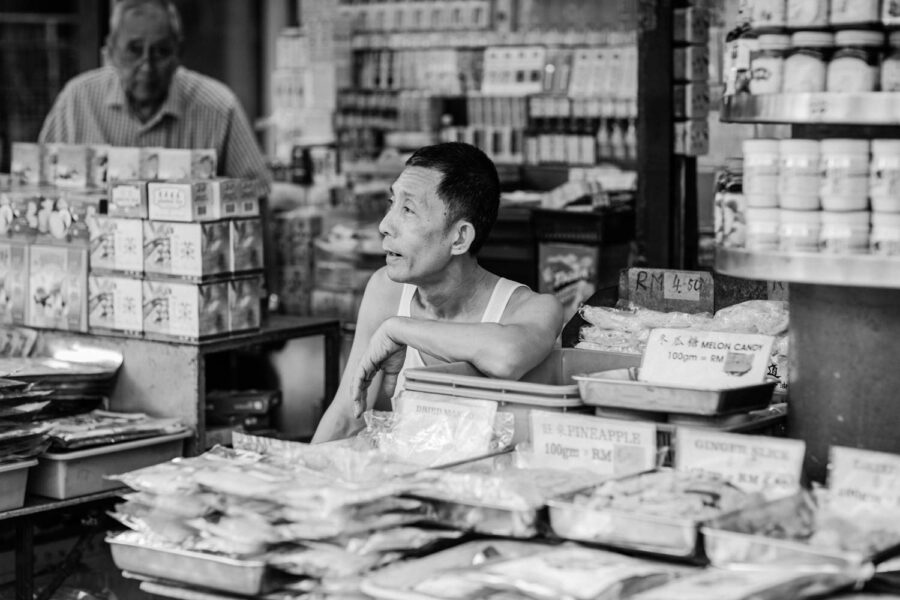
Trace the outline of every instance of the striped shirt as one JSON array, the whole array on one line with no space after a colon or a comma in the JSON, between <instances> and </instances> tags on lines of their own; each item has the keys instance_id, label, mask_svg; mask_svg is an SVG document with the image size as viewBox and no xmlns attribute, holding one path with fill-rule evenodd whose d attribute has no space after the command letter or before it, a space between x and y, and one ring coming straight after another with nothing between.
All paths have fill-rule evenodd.
<instances>
[{"instance_id":1,"label":"striped shirt","mask_svg":"<svg viewBox=\"0 0 900 600\"><path fill-rule=\"evenodd\" d=\"M115 146L185 148L213 148L217 151L219 176L269 179L267 168L248 121L236 97L228 87L213 79L182 67L176 70L166 99L158 112L147 123L141 123L130 110L117 73L113 67L103 67L80 74L69 81L56 99L53 107L46 118L39 136L40 143L107 144Z\"/></svg>"}]
</instances>

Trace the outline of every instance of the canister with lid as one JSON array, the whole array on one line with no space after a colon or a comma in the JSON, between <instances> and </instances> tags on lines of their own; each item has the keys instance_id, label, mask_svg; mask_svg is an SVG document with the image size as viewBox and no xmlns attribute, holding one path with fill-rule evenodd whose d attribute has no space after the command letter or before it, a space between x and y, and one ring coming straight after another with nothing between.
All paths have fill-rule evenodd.
<instances>
[{"instance_id":1,"label":"canister with lid","mask_svg":"<svg viewBox=\"0 0 900 600\"><path fill-rule=\"evenodd\" d=\"M783 28L786 24L786 0L748 0L746 8L750 16L750 24L754 29Z\"/></svg>"},{"instance_id":2,"label":"canister with lid","mask_svg":"<svg viewBox=\"0 0 900 600\"><path fill-rule=\"evenodd\" d=\"M820 145L817 140L799 139L784 139L779 141L779 181L778 190L780 208L792 210L818 210L820 206L819 194L821 185L820 150Z\"/></svg>"},{"instance_id":3,"label":"canister with lid","mask_svg":"<svg viewBox=\"0 0 900 600\"><path fill-rule=\"evenodd\" d=\"M883 61L881 66L880 81L882 91L900 91L900 31L895 31L890 33L889 38L890 49Z\"/></svg>"},{"instance_id":4,"label":"canister with lid","mask_svg":"<svg viewBox=\"0 0 900 600\"><path fill-rule=\"evenodd\" d=\"M764 34L758 36L758 48L751 56L751 69L750 90L751 94L761 94L778 93L782 91L785 58L790 47L790 36L782 34Z\"/></svg>"},{"instance_id":5,"label":"canister with lid","mask_svg":"<svg viewBox=\"0 0 900 600\"><path fill-rule=\"evenodd\" d=\"M896 2L893 0L883 0L881 14L881 22L884 26L893 28L896 27L900 27L900 3Z\"/></svg>"},{"instance_id":6,"label":"canister with lid","mask_svg":"<svg viewBox=\"0 0 900 600\"><path fill-rule=\"evenodd\" d=\"M834 36L831 32L815 31L798 31L791 36L791 43L792 47L785 60L784 67L784 81L782 87L783 92L820 92L825 90L826 80L827 63L834 45Z\"/></svg>"},{"instance_id":7,"label":"canister with lid","mask_svg":"<svg viewBox=\"0 0 900 600\"><path fill-rule=\"evenodd\" d=\"M868 253L870 240L870 213L865 211L837 212L821 211L822 225L820 236L820 251L824 253L841 254L863 254Z\"/></svg>"},{"instance_id":8,"label":"canister with lid","mask_svg":"<svg viewBox=\"0 0 900 600\"><path fill-rule=\"evenodd\" d=\"M880 212L900 213L900 140L892 139L876 139L871 141L872 153L869 183L869 194L873 211Z\"/></svg>"},{"instance_id":9,"label":"canister with lid","mask_svg":"<svg viewBox=\"0 0 900 600\"><path fill-rule=\"evenodd\" d=\"M830 0L830 9L829 20L830 24L836 26L859 25L874 25L880 23L879 4L880 0ZM892 0L885 0L889 2Z\"/></svg>"},{"instance_id":10,"label":"canister with lid","mask_svg":"<svg viewBox=\"0 0 900 600\"><path fill-rule=\"evenodd\" d=\"M821 211L810 211L780 210L780 225L778 230L779 240L779 250L785 252L817 252L819 247L819 239L821 227Z\"/></svg>"},{"instance_id":11,"label":"canister with lid","mask_svg":"<svg viewBox=\"0 0 900 600\"><path fill-rule=\"evenodd\" d=\"M779 227L781 210L776 208L754 208L748 207L745 212L746 220L746 248L755 251L774 251L778 249L779 243Z\"/></svg>"},{"instance_id":12,"label":"canister with lid","mask_svg":"<svg viewBox=\"0 0 900 600\"><path fill-rule=\"evenodd\" d=\"M828 25L829 4L829 0L787 0L786 7L786 23L789 28L813 28L824 27ZM834 2L839 0L830 0Z\"/></svg>"},{"instance_id":13,"label":"canister with lid","mask_svg":"<svg viewBox=\"0 0 900 600\"><path fill-rule=\"evenodd\" d=\"M821 151L822 179L820 194L823 209L827 211L859 211L868 209L869 169L869 140L835 138L822 140L820 145Z\"/></svg>"},{"instance_id":14,"label":"canister with lid","mask_svg":"<svg viewBox=\"0 0 900 600\"><path fill-rule=\"evenodd\" d=\"M835 44L836 50L827 68L826 83L826 90L830 92L866 92L876 90L879 79L879 64L881 48L884 42L884 34L878 31L866 30L845 30L835 33Z\"/></svg>"},{"instance_id":15,"label":"canister with lid","mask_svg":"<svg viewBox=\"0 0 900 600\"><path fill-rule=\"evenodd\" d=\"M900 255L900 213L881 213L873 212L871 216L872 223L871 238L871 252L874 254L895 256Z\"/></svg>"},{"instance_id":16,"label":"canister with lid","mask_svg":"<svg viewBox=\"0 0 900 600\"><path fill-rule=\"evenodd\" d=\"M744 141L742 145L744 157L743 168L743 191L749 206L766 206L773 207L777 205L777 198L779 175L779 141L772 139L750 139Z\"/></svg>"}]
</instances>

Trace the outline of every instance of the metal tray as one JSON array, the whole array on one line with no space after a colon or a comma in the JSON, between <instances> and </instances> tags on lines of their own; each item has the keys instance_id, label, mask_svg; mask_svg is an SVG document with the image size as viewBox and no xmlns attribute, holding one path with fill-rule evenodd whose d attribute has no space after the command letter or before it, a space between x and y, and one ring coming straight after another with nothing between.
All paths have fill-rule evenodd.
<instances>
[{"instance_id":1,"label":"metal tray","mask_svg":"<svg viewBox=\"0 0 900 600\"><path fill-rule=\"evenodd\" d=\"M651 384L634 380L637 370L627 369L627 374L620 369L615 371L606 371L589 375L574 375L584 404L611 408L710 416L717 416L749 411L767 407L771 401L776 382L767 382L749 386L718 390L708 390Z\"/></svg>"},{"instance_id":2,"label":"metal tray","mask_svg":"<svg viewBox=\"0 0 900 600\"><path fill-rule=\"evenodd\" d=\"M698 560L702 557L699 535L699 528L702 522L689 519L670 518L614 509L595 510L573 502L576 496L590 492L596 485L552 499L548 502L550 527L556 535L566 539L600 544L611 547L644 552L670 557ZM647 476L660 471L656 470L629 476L623 479Z\"/></svg>"},{"instance_id":3,"label":"metal tray","mask_svg":"<svg viewBox=\"0 0 900 600\"><path fill-rule=\"evenodd\" d=\"M874 573L874 564L900 553L900 545L883 548L869 555L858 552L835 550L820 548L801 541L781 539L740 531L739 525L751 521L786 521L797 516L800 505L807 503L801 493L723 515L708 522L701 528L706 554L713 566L733 568L753 566L757 568L761 565L785 567L800 571L836 571L851 574L860 581L868 580Z\"/></svg>"},{"instance_id":4,"label":"metal tray","mask_svg":"<svg viewBox=\"0 0 900 600\"><path fill-rule=\"evenodd\" d=\"M139 543L140 533L128 531L105 539L110 545L113 561L119 569L172 581L243 595L256 595L267 591L267 567L263 560L246 559L242 560L192 551L149 546Z\"/></svg>"}]
</instances>

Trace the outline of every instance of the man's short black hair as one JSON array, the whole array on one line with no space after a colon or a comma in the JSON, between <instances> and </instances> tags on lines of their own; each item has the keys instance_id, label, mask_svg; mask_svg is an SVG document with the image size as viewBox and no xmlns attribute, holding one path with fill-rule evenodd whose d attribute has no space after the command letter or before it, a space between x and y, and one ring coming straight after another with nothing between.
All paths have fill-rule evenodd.
<instances>
[{"instance_id":1,"label":"man's short black hair","mask_svg":"<svg viewBox=\"0 0 900 600\"><path fill-rule=\"evenodd\" d=\"M473 145L457 142L448 142L419 148L406 162L406 167L418 167L436 170L442 174L442 179L437 188L438 197L445 202L448 212L448 226L462 219L472 222L475 230L475 237L469 249L470 254L476 255L483 245L497 218L500 194L500 182L495 165L485 153Z\"/></svg>"}]
</instances>

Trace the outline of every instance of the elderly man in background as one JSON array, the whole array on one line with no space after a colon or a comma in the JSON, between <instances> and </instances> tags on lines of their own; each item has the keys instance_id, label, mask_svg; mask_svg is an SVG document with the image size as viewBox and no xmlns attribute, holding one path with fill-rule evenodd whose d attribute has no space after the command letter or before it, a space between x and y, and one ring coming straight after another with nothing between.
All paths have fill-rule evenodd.
<instances>
[{"instance_id":1,"label":"elderly man in background","mask_svg":"<svg viewBox=\"0 0 900 600\"><path fill-rule=\"evenodd\" d=\"M246 117L234 93L220 82L180 66L180 57L183 34L180 14L169 0L122 0L114 6L110 22L110 30L104 50L108 65L82 74L69 81L57 98L43 125L39 138L40 143L105 144L120 146L183 148L214 148L217 152L220 175L268 180L266 165Z\"/></svg>"}]
</instances>

